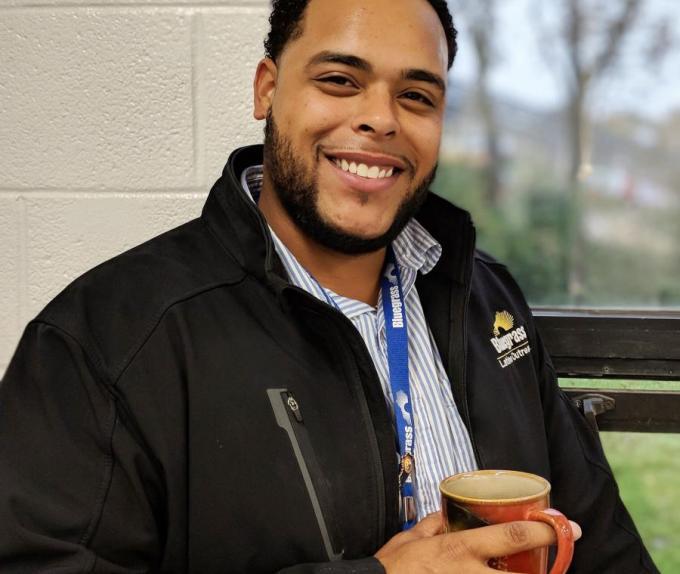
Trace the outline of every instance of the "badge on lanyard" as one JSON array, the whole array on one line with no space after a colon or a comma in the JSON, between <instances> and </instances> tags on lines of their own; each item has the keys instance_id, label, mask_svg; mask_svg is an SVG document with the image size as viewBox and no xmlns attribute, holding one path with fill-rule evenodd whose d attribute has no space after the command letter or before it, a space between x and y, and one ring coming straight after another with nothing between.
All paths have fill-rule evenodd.
<instances>
[{"instance_id":1,"label":"badge on lanyard","mask_svg":"<svg viewBox=\"0 0 680 574\"><path fill-rule=\"evenodd\" d=\"M414 465L414 459L412 455L408 453L402 456L400 465L399 484L402 495L400 498L400 516L402 524L406 525L412 525L416 519L416 512L415 497L412 495L404 495L406 484L411 484L412 491L412 484Z\"/></svg>"}]
</instances>

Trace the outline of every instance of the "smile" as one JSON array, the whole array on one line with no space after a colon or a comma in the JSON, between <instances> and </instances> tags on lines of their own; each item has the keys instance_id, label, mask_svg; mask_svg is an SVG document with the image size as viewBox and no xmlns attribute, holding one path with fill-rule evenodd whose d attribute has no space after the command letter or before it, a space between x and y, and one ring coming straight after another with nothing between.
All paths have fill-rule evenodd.
<instances>
[{"instance_id":1,"label":"smile","mask_svg":"<svg viewBox=\"0 0 680 574\"><path fill-rule=\"evenodd\" d=\"M365 193L374 193L386 191L396 185L403 170L393 165L376 165L371 162L361 161L356 158L340 158L327 155L326 159L339 179L348 187L353 190Z\"/></svg>"},{"instance_id":2,"label":"smile","mask_svg":"<svg viewBox=\"0 0 680 574\"><path fill-rule=\"evenodd\" d=\"M395 169L394 167L385 168L384 166L370 166L364 163L357 163L353 161L349 162L347 160L343 159L328 157L339 168L343 171L349 173L368 179L382 179L391 177L394 173Z\"/></svg>"}]
</instances>

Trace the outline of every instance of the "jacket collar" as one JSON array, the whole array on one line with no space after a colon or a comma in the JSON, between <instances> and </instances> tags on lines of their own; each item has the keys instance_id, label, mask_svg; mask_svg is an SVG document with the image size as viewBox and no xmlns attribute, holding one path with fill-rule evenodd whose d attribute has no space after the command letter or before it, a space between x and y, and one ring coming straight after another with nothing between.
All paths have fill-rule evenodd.
<instances>
[{"instance_id":1,"label":"jacket collar","mask_svg":"<svg viewBox=\"0 0 680 574\"><path fill-rule=\"evenodd\" d=\"M241 175L248 166L261 164L263 160L263 148L260 144L237 149L231 154L221 176L211 190L202 213L202 217L231 256L248 272L282 286L285 274L281 262L276 254L266 221L243 189L241 183ZM430 192L416 218L443 248L442 255L431 273L440 273L459 283L465 283L474 245L474 230L469 214Z\"/></svg>"},{"instance_id":2,"label":"jacket collar","mask_svg":"<svg viewBox=\"0 0 680 574\"><path fill-rule=\"evenodd\" d=\"M457 207L430 191L425 202L416 217L420 222L442 247L442 255L434 269L433 273L440 273L461 284L465 284L470 271L469 267L472 263L472 257L475 247L475 230L469 213Z\"/></svg>"}]
</instances>

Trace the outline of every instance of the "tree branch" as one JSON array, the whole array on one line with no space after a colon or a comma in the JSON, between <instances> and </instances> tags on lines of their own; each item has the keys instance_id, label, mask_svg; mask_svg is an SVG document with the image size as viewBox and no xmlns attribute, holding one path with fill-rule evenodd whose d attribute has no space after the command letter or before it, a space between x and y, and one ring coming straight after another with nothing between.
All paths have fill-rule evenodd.
<instances>
[{"instance_id":1,"label":"tree branch","mask_svg":"<svg viewBox=\"0 0 680 574\"><path fill-rule=\"evenodd\" d=\"M582 50L584 31L584 11L580 0L568 0L567 12L568 12L566 35L568 52L574 84L571 89L579 90L588 83L590 76L590 72L583 63L581 51Z\"/></svg>"},{"instance_id":2,"label":"tree branch","mask_svg":"<svg viewBox=\"0 0 680 574\"><path fill-rule=\"evenodd\" d=\"M613 21L609 27L608 34L608 39L602 52L595 60L589 71L591 76L597 76L607 69L617 57L624 39L639 11L641 4L641 0L625 0L625 5L620 16Z\"/></svg>"}]
</instances>

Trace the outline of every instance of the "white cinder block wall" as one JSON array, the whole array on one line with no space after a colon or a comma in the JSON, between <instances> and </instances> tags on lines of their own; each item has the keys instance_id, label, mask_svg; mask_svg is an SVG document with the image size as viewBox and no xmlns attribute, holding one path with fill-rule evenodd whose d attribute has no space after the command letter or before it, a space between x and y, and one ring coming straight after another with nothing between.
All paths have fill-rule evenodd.
<instances>
[{"instance_id":1,"label":"white cinder block wall","mask_svg":"<svg viewBox=\"0 0 680 574\"><path fill-rule=\"evenodd\" d=\"M252 79L267 28L268 4L267 0L0 0L0 378L5 370L26 323L70 281L97 263L198 215L210 187L220 173L230 150L237 146L262 141L262 125L252 119Z\"/></svg>"}]
</instances>

